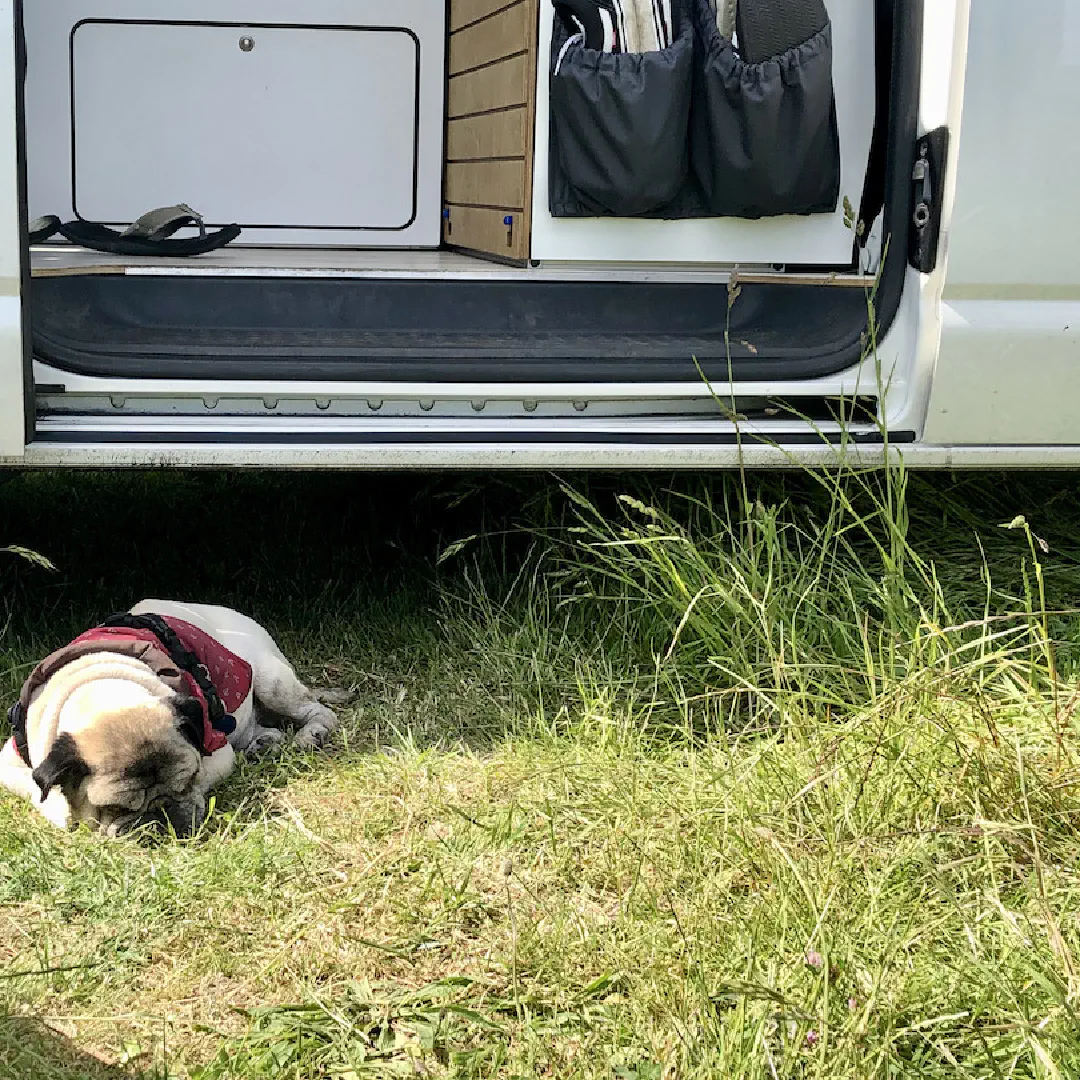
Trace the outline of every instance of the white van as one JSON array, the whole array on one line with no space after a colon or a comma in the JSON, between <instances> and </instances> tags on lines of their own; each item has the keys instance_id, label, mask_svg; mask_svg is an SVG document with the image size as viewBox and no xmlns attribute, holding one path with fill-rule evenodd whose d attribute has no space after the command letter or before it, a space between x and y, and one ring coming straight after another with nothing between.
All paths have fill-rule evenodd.
<instances>
[{"instance_id":1,"label":"white van","mask_svg":"<svg viewBox=\"0 0 1080 1080\"><path fill-rule=\"evenodd\" d=\"M33 0L0 0L0 464L32 466L421 467L717 467L835 461L838 452L875 462L891 448L915 466L1080 465L1080 423L1070 393L1080 382L1080 221L1072 196L1080 149L1069 118L1080 113L1080 6L1069 0L977 1L963 0L826 0L827 20L803 40L767 43L760 25L787 27L816 10L809 0L758 0L725 29L730 1L674 0L645 46L594 37L565 0ZM147 211L180 205L170 226L132 245L123 230ZM763 7L785 16L754 24Z\"/></svg>"}]
</instances>

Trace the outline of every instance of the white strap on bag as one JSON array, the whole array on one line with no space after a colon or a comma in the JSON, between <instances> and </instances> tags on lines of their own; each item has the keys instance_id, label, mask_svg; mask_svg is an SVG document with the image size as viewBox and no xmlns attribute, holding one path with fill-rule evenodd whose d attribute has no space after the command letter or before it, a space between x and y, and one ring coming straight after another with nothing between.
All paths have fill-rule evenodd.
<instances>
[{"instance_id":1,"label":"white strap on bag","mask_svg":"<svg viewBox=\"0 0 1080 1080\"><path fill-rule=\"evenodd\" d=\"M554 75L558 75L565 57L573 46L583 44L584 38L584 34L578 33L573 35L563 44L555 65Z\"/></svg>"}]
</instances>

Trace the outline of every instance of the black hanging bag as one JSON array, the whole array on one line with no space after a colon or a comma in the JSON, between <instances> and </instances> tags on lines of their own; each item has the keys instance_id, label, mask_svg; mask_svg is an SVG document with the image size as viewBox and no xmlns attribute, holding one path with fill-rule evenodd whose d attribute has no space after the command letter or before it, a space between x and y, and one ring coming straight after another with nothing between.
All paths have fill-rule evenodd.
<instances>
[{"instance_id":1,"label":"black hanging bag","mask_svg":"<svg viewBox=\"0 0 1080 1080\"><path fill-rule=\"evenodd\" d=\"M832 74L832 27L821 0L739 0L739 50L719 33L709 0L691 0L697 48L690 138L692 167L703 191L708 211L714 215L752 218L788 214L833 213L840 193L840 153Z\"/></svg>"},{"instance_id":2,"label":"black hanging bag","mask_svg":"<svg viewBox=\"0 0 1080 1080\"><path fill-rule=\"evenodd\" d=\"M643 53L605 53L571 40L575 27L556 14L551 53L550 98L551 143L549 201L552 216L638 216L653 213L673 201L683 187L689 171L688 133L693 74L693 27L673 3L674 41L665 49Z\"/></svg>"}]
</instances>

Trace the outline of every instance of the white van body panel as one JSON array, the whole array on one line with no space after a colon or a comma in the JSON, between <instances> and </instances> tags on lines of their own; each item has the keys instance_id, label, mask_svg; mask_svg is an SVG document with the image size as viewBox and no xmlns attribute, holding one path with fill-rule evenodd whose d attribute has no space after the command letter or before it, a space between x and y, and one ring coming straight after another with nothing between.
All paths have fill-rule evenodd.
<instances>
[{"instance_id":1,"label":"white van body panel","mask_svg":"<svg viewBox=\"0 0 1080 1080\"><path fill-rule=\"evenodd\" d=\"M954 448L953 458L963 460L965 447L1010 447L997 456L1002 465L1019 459L1012 447L1046 447L1026 454L1047 465L1064 463L1080 444L1080 236L1076 178L1080 171L1080 143L1075 122L1080 113L1080 5L1073 0L1042 0L1019 8L1008 0L978 0L972 6L956 204L949 241L949 271L943 306L944 328L925 433L926 442Z\"/></svg>"},{"instance_id":2,"label":"white van body panel","mask_svg":"<svg viewBox=\"0 0 1080 1080\"><path fill-rule=\"evenodd\" d=\"M944 332L933 388L926 440L959 449L988 443L1000 446L1080 446L1080 300L985 299L961 300L946 298L943 306Z\"/></svg>"},{"instance_id":3,"label":"white van body panel","mask_svg":"<svg viewBox=\"0 0 1080 1080\"><path fill-rule=\"evenodd\" d=\"M21 458L25 441L24 400L24 356L21 297L22 265L20 234L19 179L17 152L17 117L14 0L0 0L0 457Z\"/></svg>"}]
</instances>

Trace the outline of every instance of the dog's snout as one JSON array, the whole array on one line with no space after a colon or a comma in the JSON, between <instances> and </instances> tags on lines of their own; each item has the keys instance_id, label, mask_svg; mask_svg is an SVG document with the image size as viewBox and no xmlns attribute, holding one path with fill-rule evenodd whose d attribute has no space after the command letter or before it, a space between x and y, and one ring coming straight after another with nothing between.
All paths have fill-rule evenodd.
<instances>
[{"instance_id":1,"label":"dog's snout","mask_svg":"<svg viewBox=\"0 0 1080 1080\"><path fill-rule=\"evenodd\" d=\"M138 828L138 824L143 815L138 813L125 813L123 814L116 814L101 823L102 831L108 836L113 838L126 835Z\"/></svg>"},{"instance_id":2,"label":"dog's snout","mask_svg":"<svg viewBox=\"0 0 1080 1080\"><path fill-rule=\"evenodd\" d=\"M109 830L109 835L115 836L128 835L135 832L145 832L148 836L159 837L172 834L181 839L190 837L198 831L205 818L205 807L201 800L189 801L167 799L141 813L117 820Z\"/></svg>"}]
</instances>

